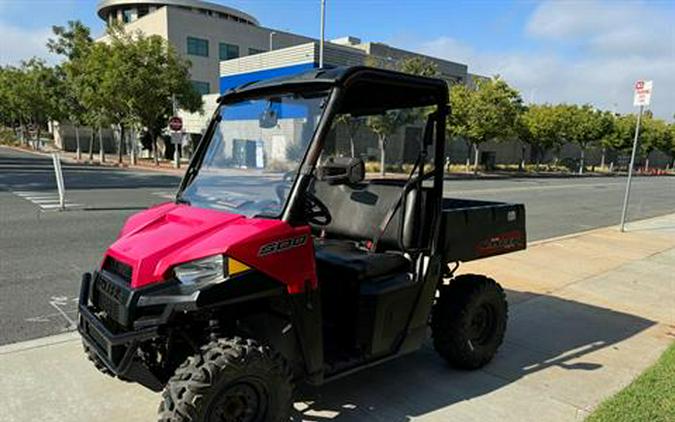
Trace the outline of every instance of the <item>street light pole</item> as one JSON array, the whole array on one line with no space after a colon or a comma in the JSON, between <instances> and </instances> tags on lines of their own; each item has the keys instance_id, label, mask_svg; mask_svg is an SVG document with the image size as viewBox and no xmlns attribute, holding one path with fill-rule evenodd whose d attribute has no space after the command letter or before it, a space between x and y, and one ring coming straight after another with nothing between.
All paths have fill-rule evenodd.
<instances>
[{"instance_id":1,"label":"street light pole","mask_svg":"<svg viewBox=\"0 0 675 422\"><path fill-rule=\"evenodd\" d=\"M324 57L325 23L325 0L321 0L321 22L320 35L319 58L319 68L324 68Z\"/></svg>"},{"instance_id":2,"label":"street light pole","mask_svg":"<svg viewBox=\"0 0 675 422\"><path fill-rule=\"evenodd\" d=\"M277 33L275 31L271 31L269 35L269 51L273 51L274 49L274 37Z\"/></svg>"},{"instance_id":3,"label":"street light pole","mask_svg":"<svg viewBox=\"0 0 675 422\"><path fill-rule=\"evenodd\" d=\"M626 188L623 205L620 228L621 233L625 231L625 219L626 221L627 210L630 194L632 175L635 159L639 134L641 119L643 112L645 106L641 105L638 114L635 134L630 163L628 171L628 175Z\"/></svg>"}]
</instances>

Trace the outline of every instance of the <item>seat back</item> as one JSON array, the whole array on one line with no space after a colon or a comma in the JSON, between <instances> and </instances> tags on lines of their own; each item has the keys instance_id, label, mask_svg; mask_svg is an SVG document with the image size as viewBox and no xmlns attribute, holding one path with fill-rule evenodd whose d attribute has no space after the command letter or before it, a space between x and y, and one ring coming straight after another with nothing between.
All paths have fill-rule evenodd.
<instances>
[{"instance_id":1,"label":"seat back","mask_svg":"<svg viewBox=\"0 0 675 422\"><path fill-rule=\"evenodd\" d=\"M311 189L314 195L322 201L329 209L332 219L331 223L325 226L314 226L315 231L325 230L327 237L361 241L374 240L379 234L380 228L387 215L399 200L405 185L404 180L373 180L352 185L333 185L316 180ZM413 189L406 196L405 200L398 208L378 243L378 250L407 250L421 247L426 235L424 216L425 211L424 201L426 194L425 190Z\"/></svg>"}]
</instances>

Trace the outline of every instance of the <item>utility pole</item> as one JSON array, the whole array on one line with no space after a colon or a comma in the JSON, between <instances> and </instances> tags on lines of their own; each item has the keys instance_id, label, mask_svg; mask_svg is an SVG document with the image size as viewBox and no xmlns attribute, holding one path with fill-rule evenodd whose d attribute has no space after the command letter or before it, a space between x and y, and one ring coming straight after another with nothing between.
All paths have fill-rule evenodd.
<instances>
[{"instance_id":1,"label":"utility pole","mask_svg":"<svg viewBox=\"0 0 675 422\"><path fill-rule=\"evenodd\" d=\"M325 0L321 0L321 18L320 35L319 58L319 68L324 68L324 54L325 32Z\"/></svg>"}]
</instances>

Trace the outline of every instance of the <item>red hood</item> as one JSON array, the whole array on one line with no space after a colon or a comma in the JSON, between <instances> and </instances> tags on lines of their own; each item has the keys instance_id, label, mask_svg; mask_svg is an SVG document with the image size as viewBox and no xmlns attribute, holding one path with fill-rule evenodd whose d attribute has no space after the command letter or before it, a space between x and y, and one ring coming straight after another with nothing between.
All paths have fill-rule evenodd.
<instances>
[{"instance_id":1,"label":"red hood","mask_svg":"<svg viewBox=\"0 0 675 422\"><path fill-rule=\"evenodd\" d=\"M107 255L130 265L133 269L131 286L136 288L163 280L174 265L217 254L227 254L252 266L259 263L255 262L259 245L269 239L278 238L293 228L278 220L247 218L241 215L171 203L166 203L139 213L129 218L116 241L109 247Z\"/></svg>"}]
</instances>

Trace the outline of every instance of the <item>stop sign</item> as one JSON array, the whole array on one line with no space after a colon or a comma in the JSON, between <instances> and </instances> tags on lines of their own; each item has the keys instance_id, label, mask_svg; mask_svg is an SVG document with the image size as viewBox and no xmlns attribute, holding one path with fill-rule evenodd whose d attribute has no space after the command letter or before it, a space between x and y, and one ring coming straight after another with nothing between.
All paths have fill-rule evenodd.
<instances>
[{"instance_id":1,"label":"stop sign","mask_svg":"<svg viewBox=\"0 0 675 422\"><path fill-rule=\"evenodd\" d=\"M183 122L181 118L176 116L169 118L169 128L174 131L181 131L183 127Z\"/></svg>"}]
</instances>

